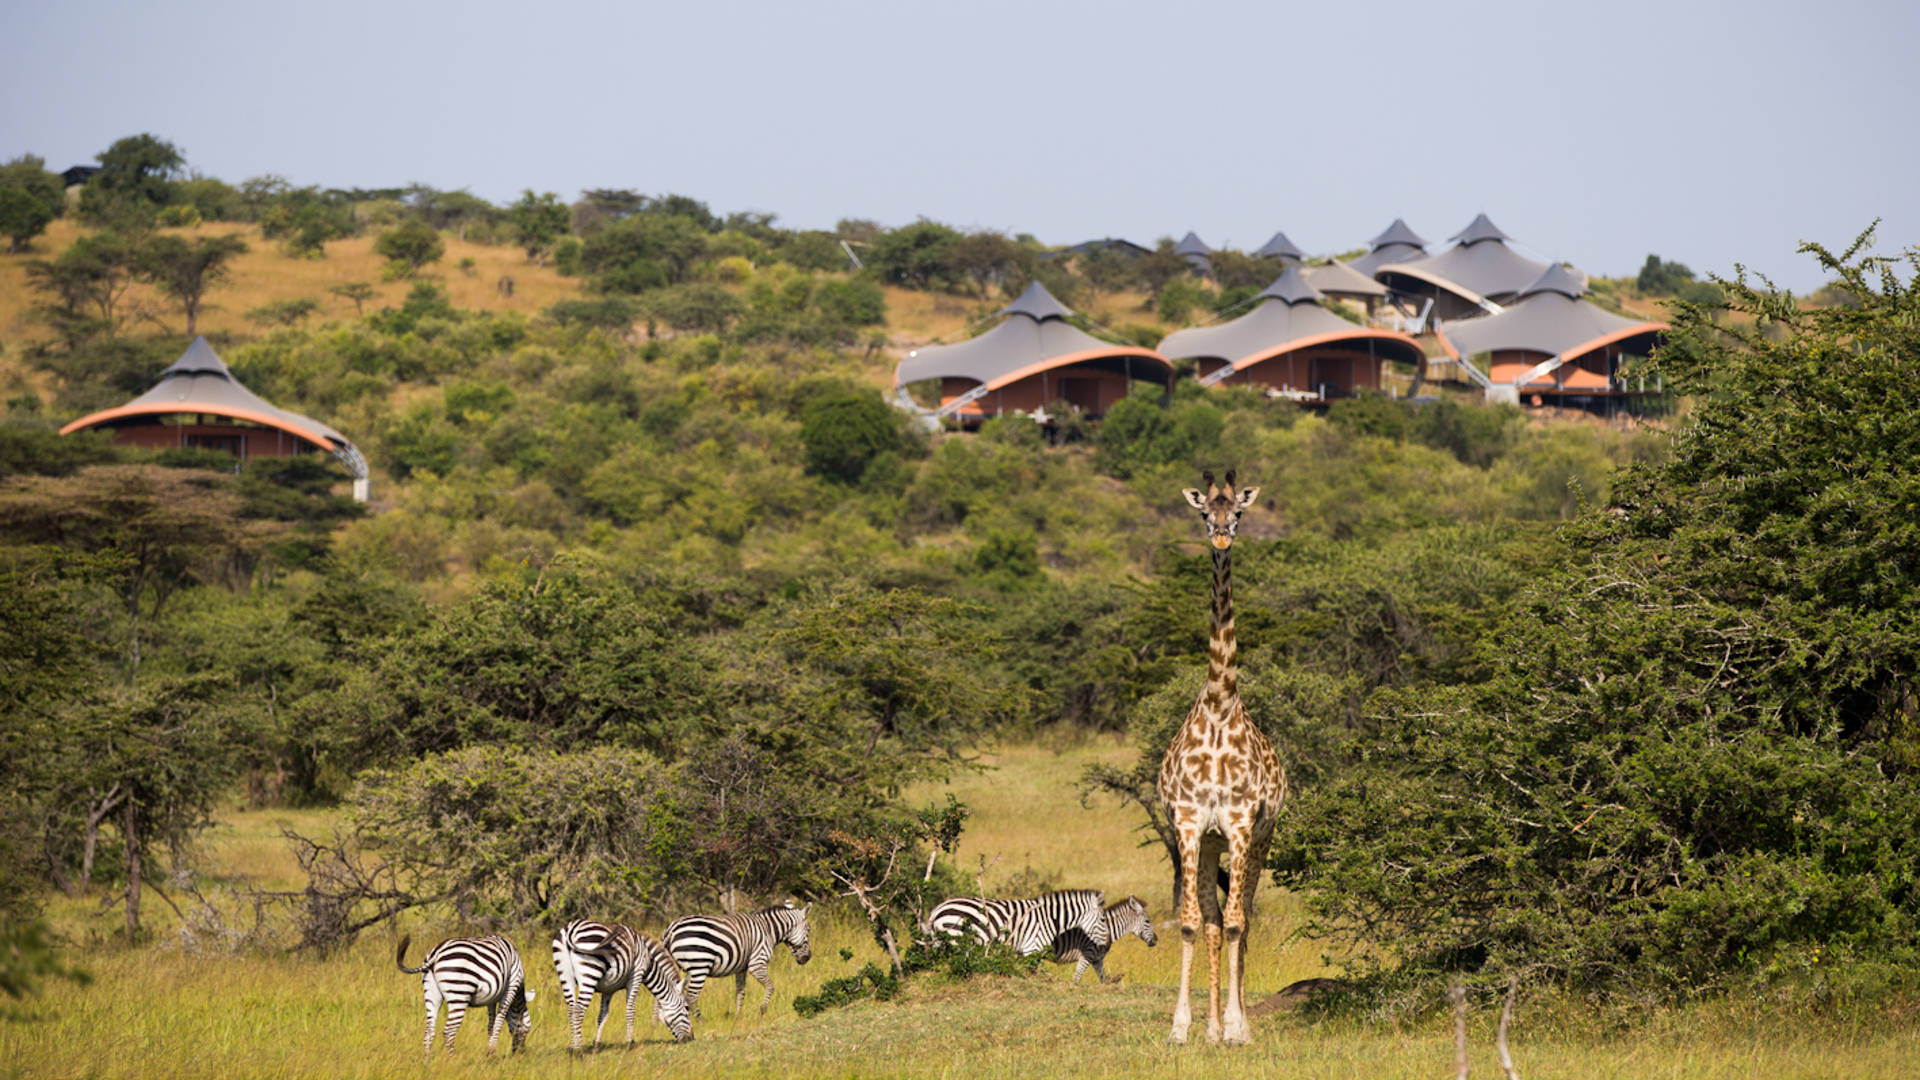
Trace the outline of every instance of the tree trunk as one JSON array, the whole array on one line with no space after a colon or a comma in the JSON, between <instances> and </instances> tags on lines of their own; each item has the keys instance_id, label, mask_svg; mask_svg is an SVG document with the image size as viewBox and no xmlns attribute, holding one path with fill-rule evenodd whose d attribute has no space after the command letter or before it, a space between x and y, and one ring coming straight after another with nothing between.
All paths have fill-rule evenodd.
<instances>
[{"instance_id":1,"label":"tree trunk","mask_svg":"<svg viewBox=\"0 0 1920 1080\"><path fill-rule=\"evenodd\" d=\"M141 851L137 828L137 810L133 801L129 800L125 805L123 817L123 828L127 852L127 864L126 909L128 944L136 943L139 930L139 909L142 868Z\"/></svg>"},{"instance_id":2,"label":"tree trunk","mask_svg":"<svg viewBox=\"0 0 1920 1080\"><path fill-rule=\"evenodd\" d=\"M115 783L97 802L89 805L88 810L79 888L83 891L90 887L92 869L96 853L99 827L103 822L121 802L119 784Z\"/></svg>"}]
</instances>

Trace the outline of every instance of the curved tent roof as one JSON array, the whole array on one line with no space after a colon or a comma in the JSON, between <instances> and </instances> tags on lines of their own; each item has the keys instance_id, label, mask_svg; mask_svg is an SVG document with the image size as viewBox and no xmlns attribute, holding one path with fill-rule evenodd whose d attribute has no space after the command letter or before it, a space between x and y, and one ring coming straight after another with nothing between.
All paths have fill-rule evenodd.
<instances>
[{"instance_id":1,"label":"curved tent roof","mask_svg":"<svg viewBox=\"0 0 1920 1080\"><path fill-rule=\"evenodd\" d=\"M1370 248L1368 253L1352 260L1348 265L1364 275L1371 276L1378 267L1390 263L1405 263L1424 258L1426 241L1407 226L1402 219L1396 218L1392 224L1369 242Z\"/></svg>"},{"instance_id":2,"label":"curved tent roof","mask_svg":"<svg viewBox=\"0 0 1920 1080\"><path fill-rule=\"evenodd\" d=\"M1417 342L1406 334L1357 326L1321 306L1323 296L1297 268L1290 267L1262 293L1254 310L1224 324L1176 331L1161 342L1161 352L1170 359L1213 358L1228 361L1237 372L1268 359L1311 346L1344 343L1371 348L1387 358L1419 363L1423 354Z\"/></svg>"},{"instance_id":3,"label":"curved tent roof","mask_svg":"<svg viewBox=\"0 0 1920 1080\"><path fill-rule=\"evenodd\" d=\"M180 358L163 370L161 380L145 393L122 406L97 412L73 421L61 429L61 435L133 417L196 413L239 419L275 428L343 459L358 476L364 476L365 465L354 445L341 433L316 420L272 406L241 385L203 337L197 337Z\"/></svg>"},{"instance_id":4,"label":"curved tent roof","mask_svg":"<svg viewBox=\"0 0 1920 1080\"><path fill-rule=\"evenodd\" d=\"M1372 276L1393 287L1395 277L1408 278L1452 292L1477 305L1490 298L1513 296L1533 283L1548 269L1547 265L1525 257L1506 247L1507 236L1482 213L1465 229L1454 235L1459 244L1447 250L1409 263L1386 263L1375 266Z\"/></svg>"},{"instance_id":5,"label":"curved tent roof","mask_svg":"<svg viewBox=\"0 0 1920 1080\"><path fill-rule=\"evenodd\" d=\"M1283 231L1277 231L1267 243L1253 253L1258 258L1276 257L1297 261L1304 259L1305 253L1292 242Z\"/></svg>"},{"instance_id":6,"label":"curved tent roof","mask_svg":"<svg viewBox=\"0 0 1920 1080\"><path fill-rule=\"evenodd\" d=\"M1304 274L1307 282L1324 294L1338 296L1386 297L1388 290L1372 278L1355 270L1348 264L1333 260L1325 265L1308 269Z\"/></svg>"},{"instance_id":7,"label":"curved tent roof","mask_svg":"<svg viewBox=\"0 0 1920 1080\"><path fill-rule=\"evenodd\" d=\"M1171 381L1172 364L1162 354L1144 348L1112 344L1089 335L1065 320L1073 313L1035 280L1019 298L996 314L1007 316L992 329L970 340L953 344L928 346L909 352L896 368L895 387L927 379L955 377L974 380L992 391L1041 372L1078 363L1119 360L1143 360L1145 369L1136 373L1140 377L1165 384Z\"/></svg>"},{"instance_id":8,"label":"curved tent roof","mask_svg":"<svg viewBox=\"0 0 1920 1080\"><path fill-rule=\"evenodd\" d=\"M1639 321L1611 313L1582 298L1587 290L1573 272L1555 263L1521 292L1514 303L1498 314L1446 324L1439 332L1442 339L1462 356L1505 350L1522 350L1570 359L1613 343L1660 334L1671 328L1665 323Z\"/></svg>"}]
</instances>

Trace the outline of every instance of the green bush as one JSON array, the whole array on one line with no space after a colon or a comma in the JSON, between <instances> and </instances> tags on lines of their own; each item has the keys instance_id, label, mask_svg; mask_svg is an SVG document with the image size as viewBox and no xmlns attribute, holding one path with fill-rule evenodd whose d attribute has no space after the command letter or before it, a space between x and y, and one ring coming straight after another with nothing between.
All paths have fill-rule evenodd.
<instances>
[{"instance_id":1,"label":"green bush","mask_svg":"<svg viewBox=\"0 0 1920 1080\"><path fill-rule=\"evenodd\" d=\"M824 392L815 396L802 408L800 437L805 447L806 471L846 484L858 483L877 460L888 454L898 454L901 444L899 415L876 394L852 389Z\"/></svg>"}]
</instances>

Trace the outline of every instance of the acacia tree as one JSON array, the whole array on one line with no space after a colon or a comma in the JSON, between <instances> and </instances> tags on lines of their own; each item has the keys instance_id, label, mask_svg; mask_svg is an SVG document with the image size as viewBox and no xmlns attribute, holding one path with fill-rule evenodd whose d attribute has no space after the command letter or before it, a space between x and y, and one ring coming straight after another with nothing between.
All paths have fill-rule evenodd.
<instances>
[{"instance_id":1,"label":"acacia tree","mask_svg":"<svg viewBox=\"0 0 1920 1080\"><path fill-rule=\"evenodd\" d=\"M427 264L439 261L445 254L445 245L437 230L420 218L410 218L381 236L374 244L374 252L389 260L389 268L396 276L411 277Z\"/></svg>"},{"instance_id":2,"label":"acacia tree","mask_svg":"<svg viewBox=\"0 0 1920 1080\"><path fill-rule=\"evenodd\" d=\"M30 286L50 299L35 308L38 315L56 328L71 346L104 331L110 336L116 327L119 304L133 283L138 264L137 247L115 232L100 232L78 239L53 261L36 260L26 265Z\"/></svg>"},{"instance_id":3,"label":"acacia tree","mask_svg":"<svg viewBox=\"0 0 1920 1080\"><path fill-rule=\"evenodd\" d=\"M116 561L111 579L127 619L126 665L130 677L140 664L143 623L157 617L175 590L190 582L215 577L271 531L242 517L243 500L216 474L148 465L107 465L88 467L70 476L17 476L0 483L0 535L18 541L55 545L87 553L110 553Z\"/></svg>"},{"instance_id":4,"label":"acacia tree","mask_svg":"<svg viewBox=\"0 0 1920 1080\"><path fill-rule=\"evenodd\" d=\"M555 193L549 192L538 195L526 188L521 199L509 208L509 216L519 235L521 246L526 250L529 263L542 264L556 239L568 232L571 222L570 210Z\"/></svg>"},{"instance_id":5,"label":"acacia tree","mask_svg":"<svg viewBox=\"0 0 1920 1080\"><path fill-rule=\"evenodd\" d=\"M197 317L203 305L205 292L231 277L230 260L248 250L247 244L236 235L199 237L191 243L178 236L159 236L148 241L139 252L139 266L144 277L179 302L186 316L186 336L196 335Z\"/></svg>"}]
</instances>

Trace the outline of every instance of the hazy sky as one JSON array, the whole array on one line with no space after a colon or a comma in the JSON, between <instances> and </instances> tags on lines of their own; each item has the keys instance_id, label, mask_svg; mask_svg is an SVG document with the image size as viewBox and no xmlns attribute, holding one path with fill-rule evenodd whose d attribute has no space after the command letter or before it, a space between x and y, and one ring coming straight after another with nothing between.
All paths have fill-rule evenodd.
<instances>
[{"instance_id":1,"label":"hazy sky","mask_svg":"<svg viewBox=\"0 0 1920 1080\"><path fill-rule=\"evenodd\" d=\"M147 130L175 142L195 170L233 182L272 172L298 184L375 187L420 182L510 201L525 187L573 198L587 186L692 194L718 211L771 210L789 227L827 227L849 215L900 225L921 216L1065 243L1112 234L1145 243L1192 229L1212 245L1253 249L1279 228L1314 253L1358 247L1398 215L1437 245L1484 210L1529 253L1610 275L1634 272L1649 252L1727 274L1738 261L1800 291L1820 283L1800 240L1842 245L1878 216L1882 251L1920 244L1920 4L1901 2L1338 3L778 2L308 3L13 1L0 20L0 159L37 152L55 169L90 161L117 137Z\"/></svg>"}]
</instances>

